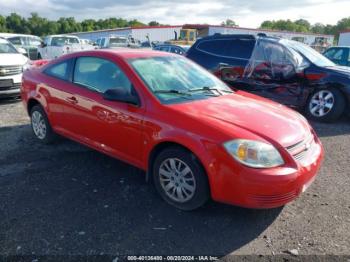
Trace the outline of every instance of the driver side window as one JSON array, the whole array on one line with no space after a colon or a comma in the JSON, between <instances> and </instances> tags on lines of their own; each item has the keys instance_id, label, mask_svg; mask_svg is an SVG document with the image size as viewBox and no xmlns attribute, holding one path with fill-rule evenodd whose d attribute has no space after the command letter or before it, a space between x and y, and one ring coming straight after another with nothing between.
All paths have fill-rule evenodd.
<instances>
[{"instance_id":1,"label":"driver side window","mask_svg":"<svg viewBox=\"0 0 350 262\"><path fill-rule=\"evenodd\" d=\"M295 75L295 62L291 54L282 46L274 43L268 42L260 42L257 46L252 57L252 72L251 77L256 79L267 80L283 80L291 78Z\"/></svg>"},{"instance_id":2,"label":"driver side window","mask_svg":"<svg viewBox=\"0 0 350 262\"><path fill-rule=\"evenodd\" d=\"M86 88L97 92L102 93L110 89L119 89L124 92L131 94L132 90L132 84L122 70L114 63L108 60L103 59L95 57L79 57L76 61L74 72L73 82Z\"/></svg>"}]
</instances>

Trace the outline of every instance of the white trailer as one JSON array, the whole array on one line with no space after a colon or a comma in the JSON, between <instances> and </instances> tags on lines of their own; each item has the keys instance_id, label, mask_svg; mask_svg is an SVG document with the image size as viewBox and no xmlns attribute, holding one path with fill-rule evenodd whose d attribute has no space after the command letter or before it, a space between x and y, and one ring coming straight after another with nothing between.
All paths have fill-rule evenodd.
<instances>
[{"instance_id":1,"label":"white trailer","mask_svg":"<svg viewBox=\"0 0 350 262\"><path fill-rule=\"evenodd\" d=\"M340 46L350 46L350 30L348 30L340 32L338 44Z\"/></svg>"}]
</instances>

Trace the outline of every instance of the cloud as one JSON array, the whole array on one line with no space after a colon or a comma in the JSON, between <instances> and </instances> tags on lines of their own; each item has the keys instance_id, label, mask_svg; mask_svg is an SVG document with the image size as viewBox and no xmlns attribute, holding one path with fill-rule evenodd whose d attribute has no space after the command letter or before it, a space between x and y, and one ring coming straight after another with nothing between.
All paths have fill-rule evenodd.
<instances>
[{"instance_id":1,"label":"cloud","mask_svg":"<svg viewBox=\"0 0 350 262\"><path fill-rule=\"evenodd\" d=\"M228 18L232 19L237 22L240 26L253 27L259 26L262 21L276 19L286 19L288 18L293 20L302 18L310 20L313 23L317 22L334 24L341 18L349 16L347 10L350 10L350 2L346 0L296 0L292 1L282 0L252 0L248 1L236 0L218 0L214 1L210 0L177 0L175 4L173 0L117 0L14 0L0 0L0 14L7 15L12 12L16 12L24 16L29 16L31 12L36 12L45 17L52 19L57 19L63 16L71 16L79 20L90 18L97 19L111 17L120 17L128 19L137 19L144 22L148 22L154 20L168 24L199 23L219 24Z\"/></svg>"}]
</instances>

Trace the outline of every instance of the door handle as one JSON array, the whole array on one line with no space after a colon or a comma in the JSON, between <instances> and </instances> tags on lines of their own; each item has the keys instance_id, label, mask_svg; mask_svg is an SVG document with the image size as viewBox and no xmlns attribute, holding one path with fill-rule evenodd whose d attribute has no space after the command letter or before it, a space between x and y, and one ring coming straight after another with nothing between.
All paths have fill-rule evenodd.
<instances>
[{"instance_id":1,"label":"door handle","mask_svg":"<svg viewBox=\"0 0 350 262\"><path fill-rule=\"evenodd\" d=\"M78 99L77 101L76 97L72 96L74 97L70 97L66 98L66 101L73 104L77 104L78 103Z\"/></svg>"}]
</instances>

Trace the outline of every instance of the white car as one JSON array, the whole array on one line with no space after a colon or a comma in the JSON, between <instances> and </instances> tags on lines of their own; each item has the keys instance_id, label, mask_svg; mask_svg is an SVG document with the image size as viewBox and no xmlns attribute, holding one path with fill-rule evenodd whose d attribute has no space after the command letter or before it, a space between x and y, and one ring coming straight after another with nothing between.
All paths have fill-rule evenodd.
<instances>
[{"instance_id":1,"label":"white car","mask_svg":"<svg viewBox=\"0 0 350 262\"><path fill-rule=\"evenodd\" d=\"M17 97L20 95L20 89L22 78L22 72L29 67L29 59L22 54L23 50L19 48L17 49L9 42L7 40L0 38L0 98Z\"/></svg>"},{"instance_id":2,"label":"white car","mask_svg":"<svg viewBox=\"0 0 350 262\"><path fill-rule=\"evenodd\" d=\"M115 35L111 35L111 36L99 38L96 41L97 46L102 49L107 48L138 48L142 45L139 42L132 37L131 36Z\"/></svg>"},{"instance_id":3,"label":"white car","mask_svg":"<svg viewBox=\"0 0 350 262\"><path fill-rule=\"evenodd\" d=\"M95 48L89 44L82 44L79 38L75 36L69 35L52 35L44 38L44 42L38 49L38 59L54 59L62 55L74 52L85 50L91 50Z\"/></svg>"}]
</instances>

